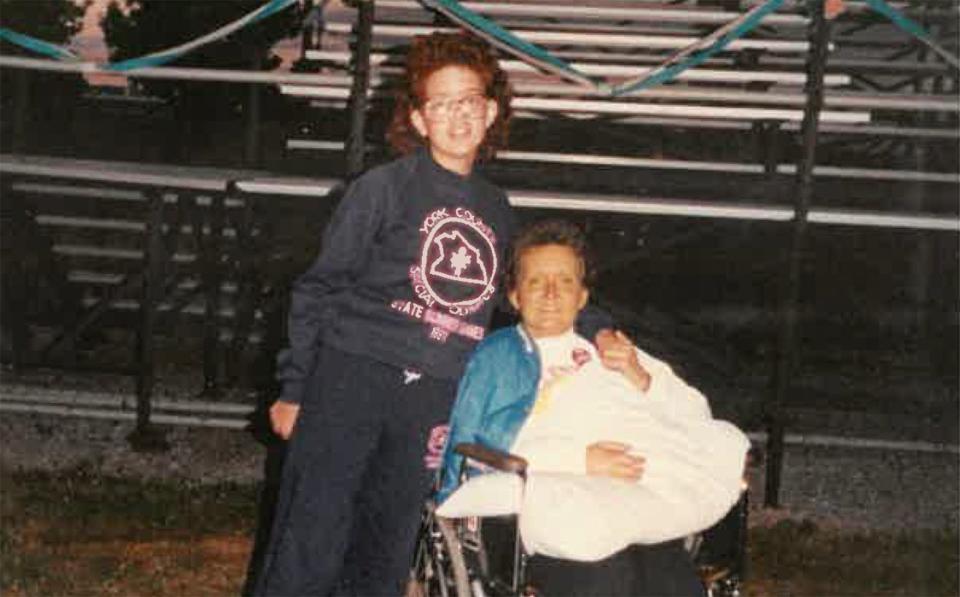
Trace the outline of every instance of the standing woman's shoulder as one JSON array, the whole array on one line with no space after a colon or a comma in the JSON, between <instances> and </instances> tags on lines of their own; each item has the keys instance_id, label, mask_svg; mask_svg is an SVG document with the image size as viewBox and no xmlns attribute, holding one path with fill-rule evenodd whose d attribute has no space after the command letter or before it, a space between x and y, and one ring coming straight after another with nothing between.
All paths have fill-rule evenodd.
<instances>
[{"instance_id":1,"label":"standing woman's shoulder","mask_svg":"<svg viewBox=\"0 0 960 597\"><path fill-rule=\"evenodd\" d=\"M482 196L493 199L499 203L509 206L508 196L504 189L491 181L481 173L473 178L473 182L477 190Z\"/></svg>"},{"instance_id":2,"label":"standing woman's shoulder","mask_svg":"<svg viewBox=\"0 0 960 597\"><path fill-rule=\"evenodd\" d=\"M381 211L394 203L399 191L407 182L415 177L415 155L406 155L374 166L347 183L343 196L339 203L340 209L354 210L359 209Z\"/></svg>"},{"instance_id":3,"label":"standing woman's shoulder","mask_svg":"<svg viewBox=\"0 0 960 597\"><path fill-rule=\"evenodd\" d=\"M358 185L365 188L371 188L379 186L393 186L415 176L416 151L373 166L348 183L350 187Z\"/></svg>"}]
</instances>

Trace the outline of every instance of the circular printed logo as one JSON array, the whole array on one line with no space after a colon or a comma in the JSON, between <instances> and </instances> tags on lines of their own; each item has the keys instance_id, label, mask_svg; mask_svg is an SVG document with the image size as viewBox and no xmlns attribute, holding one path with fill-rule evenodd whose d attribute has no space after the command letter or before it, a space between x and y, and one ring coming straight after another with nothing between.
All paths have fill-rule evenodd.
<instances>
[{"instance_id":1,"label":"circular printed logo","mask_svg":"<svg viewBox=\"0 0 960 597\"><path fill-rule=\"evenodd\" d=\"M497 268L497 253L492 241L476 221L460 217L448 217L434 223L423 243L421 251L421 270L425 289L437 303L449 308L468 307L487 299L493 294Z\"/></svg>"}]
</instances>

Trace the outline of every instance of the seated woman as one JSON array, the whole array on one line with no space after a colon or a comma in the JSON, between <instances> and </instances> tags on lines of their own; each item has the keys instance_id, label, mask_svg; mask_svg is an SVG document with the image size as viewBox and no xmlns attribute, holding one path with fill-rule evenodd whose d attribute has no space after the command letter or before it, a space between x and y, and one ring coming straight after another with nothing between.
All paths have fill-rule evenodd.
<instances>
[{"instance_id":1,"label":"seated woman","mask_svg":"<svg viewBox=\"0 0 960 597\"><path fill-rule=\"evenodd\" d=\"M704 593L679 539L715 524L739 498L748 440L734 425L713 419L706 399L662 362L636 348L619 332L597 337L602 351L574 332L574 320L587 301L589 267L584 239L576 225L550 220L530 227L516 240L507 279L509 299L520 315L521 324L488 336L473 353L460 384L444 456L438 514L453 516L517 513L525 550L534 555L530 560L530 580L547 595L695 595ZM523 456L528 462L528 480L522 489L515 477L503 474L482 475L455 491L463 458L452 451L462 442L477 443Z\"/></svg>"}]
</instances>

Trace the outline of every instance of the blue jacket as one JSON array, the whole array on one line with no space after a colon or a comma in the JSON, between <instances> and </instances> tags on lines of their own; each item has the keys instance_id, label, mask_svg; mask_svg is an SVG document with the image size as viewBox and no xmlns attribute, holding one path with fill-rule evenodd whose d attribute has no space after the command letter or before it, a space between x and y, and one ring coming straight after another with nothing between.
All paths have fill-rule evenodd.
<instances>
[{"instance_id":1,"label":"blue jacket","mask_svg":"<svg viewBox=\"0 0 960 597\"><path fill-rule=\"evenodd\" d=\"M540 375L540 360L535 344L521 327L517 325L499 330L483 339L468 361L465 372L460 382L450 421L450 428L441 468L441 484L437 496L437 504L445 500L456 487L464 458L454 453L453 448L460 443L478 443L497 450L508 451L535 402Z\"/></svg>"}]
</instances>

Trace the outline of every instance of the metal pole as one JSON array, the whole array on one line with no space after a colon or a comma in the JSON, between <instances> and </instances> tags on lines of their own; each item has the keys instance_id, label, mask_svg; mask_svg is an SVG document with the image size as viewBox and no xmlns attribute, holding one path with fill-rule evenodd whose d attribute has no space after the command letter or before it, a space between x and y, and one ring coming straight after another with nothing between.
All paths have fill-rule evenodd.
<instances>
[{"instance_id":1,"label":"metal pole","mask_svg":"<svg viewBox=\"0 0 960 597\"><path fill-rule=\"evenodd\" d=\"M306 15L301 32L301 36L300 53L298 58L298 62L302 62L307 60L307 50L316 49L314 41L318 26L314 19L315 4L314 0L304 0L302 13Z\"/></svg>"},{"instance_id":2,"label":"metal pole","mask_svg":"<svg viewBox=\"0 0 960 597\"><path fill-rule=\"evenodd\" d=\"M260 131L261 109L261 91L259 85L251 83L248 86L248 94L246 106L246 120L243 162L244 166L249 167L257 166L260 158ZM253 72L259 72L262 67L262 55L256 51L251 63Z\"/></svg>"},{"instance_id":3,"label":"metal pole","mask_svg":"<svg viewBox=\"0 0 960 597\"><path fill-rule=\"evenodd\" d=\"M904 333L913 333L926 341L930 331L928 312L932 287L931 282L934 275L931 239L924 235L917 235L908 274L908 286L907 291L913 312L913 316L910 325L913 329L903 330ZM920 213L925 211L928 185L918 180L912 184L906 195L906 204L914 211ZM921 141L915 141L912 148L912 165L919 173L937 168L929 168L929 147ZM917 94L928 92L942 93L942 75L935 75L931 77L919 77L914 80L913 91ZM936 114L925 112L914 114L914 121L917 126L936 126ZM935 23L928 17L929 3L924 3L921 24L928 32L935 33ZM919 63L929 62L930 53L925 45L921 45L916 56Z\"/></svg>"},{"instance_id":4,"label":"metal pole","mask_svg":"<svg viewBox=\"0 0 960 597\"><path fill-rule=\"evenodd\" d=\"M225 198L223 193L215 193L212 198L209 215L207 235L202 244L202 276L205 294L203 357L204 385L202 395L216 395L218 391L219 345L220 322L219 318L222 276L222 269L225 265L222 261L222 237L225 215Z\"/></svg>"},{"instance_id":5,"label":"metal pole","mask_svg":"<svg viewBox=\"0 0 960 597\"><path fill-rule=\"evenodd\" d=\"M780 156L780 129L781 123L778 121L761 121L757 123L759 129L758 134L760 147L762 148L762 159L765 175L766 173L768 180L776 179Z\"/></svg>"},{"instance_id":6,"label":"metal pole","mask_svg":"<svg viewBox=\"0 0 960 597\"><path fill-rule=\"evenodd\" d=\"M17 152L22 151L26 148L27 127L29 116L30 95L33 76L29 73L18 70L14 76L14 91L12 136L12 151Z\"/></svg>"},{"instance_id":7,"label":"metal pole","mask_svg":"<svg viewBox=\"0 0 960 597\"><path fill-rule=\"evenodd\" d=\"M158 189L146 191L149 203L145 233L146 245L144 253L144 274L142 280L142 296L140 308L140 325L138 341L136 424L134 431L128 436L128 440L135 450L143 451L163 450L169 448L162 433L151 426L151 401L154 382L154 331L157 315L158 304L162 289L166 256L163 238L163 206L164 200L162 191Z\"/></svg>"},{"instance_id":8,"label":"metal pole","mask_svg":"<svg viewBox=\"0 0 960 597\"><path fill-rule=\"evenodd\" d=\"M240 198L244 204L234 227L236 231L235 244L235 270L237 289L234 300L233 336L229 348L226 353L226 376L231 386L241 376L243 353L255 322L256 298L257 292L255 263L257 247L255 244L260 240L255 231L256 222L255 199L254 194L244 194L238 189L235 181L230 181L227 186L227 192L231 198Z\"/></svg>"},{"instance_id":9,"label":"metal pole","mask_svg":"<svg viewBox=\"0 0 960 597\"><path fill-rule=\"evenodd\" d=\"M824 14L823 0L808 0L812 19L809 34L811 38L811 53L807 63L806 104L801 128L803 145L796 176L795 208L787 278L780 311L780 329L776 367L774 375L774 396L768 412L769 419L768 452L765 491L765 507L778 507L783 458L785 426L785 404L790 393L796 357L796 333L802 260L804 249L809 205L813 188L813 176L820 112L823 105L823 83L831 27Z\"/></svg>"},{"instance_id":10,"label":"metal pole","mask_svg":"<svg viewBox=\"0 0 960 597\"><path fill-rule=\"evenodd\" d=\"M33 217L23 197L13 189L12 177L6 177L2 186L4 200L0 205L0 217L5 223L4 250L9 250L16 257L4 262L3 281L4 302L7 309L3 311L4 325L11 329L11 348L10 361L14 370L18 370L26 363L32 360L31 336L28 321L29 314L28 310L33 297L28 286L29 271L26 265L28 258L36 253L36 245L30 241L31 222Z\"/></svg>"},{"instance_id":11,"label":"metal pole","mask_svg":"<svg viewBox=\"0 0 960 597\"><path fill-rule=\"evenodd\" d=\"M350 97L350 129L346 145L346 173L348 178L355 176L364 170L365 124L367 105L367 94L369 86L370 56L374 15L374 0L360 0L357 5L358 17L354 50L354 72Z\"/></svg>"}]
</instances>

